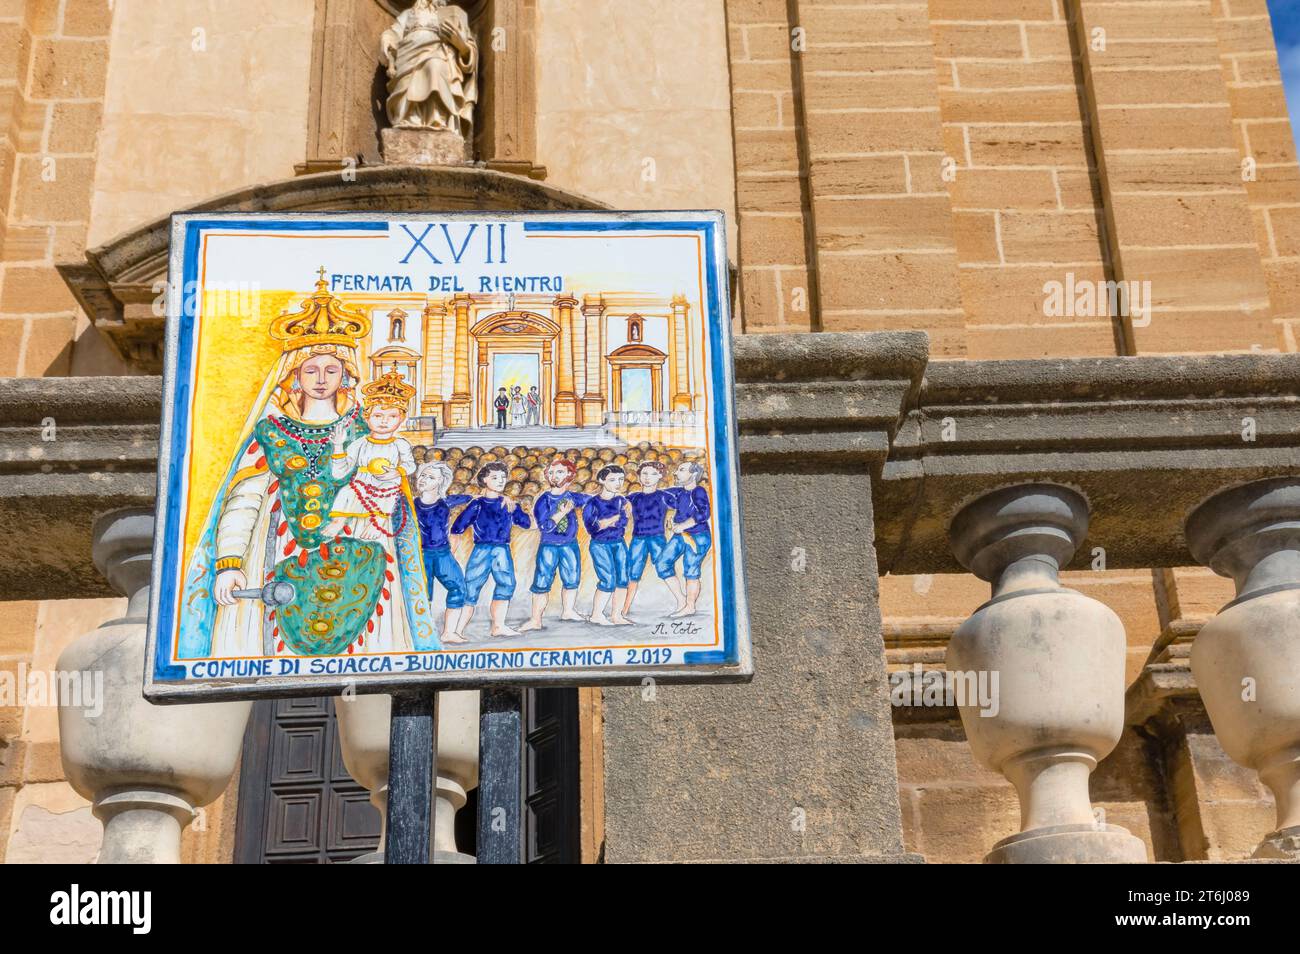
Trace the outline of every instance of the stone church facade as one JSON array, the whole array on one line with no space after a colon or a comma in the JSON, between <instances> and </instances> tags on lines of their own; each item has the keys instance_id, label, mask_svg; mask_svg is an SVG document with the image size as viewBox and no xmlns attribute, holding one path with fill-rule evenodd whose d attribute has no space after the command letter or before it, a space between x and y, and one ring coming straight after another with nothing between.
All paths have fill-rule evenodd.
<instances>
[{"instance_id":1,"label":"stone church facade","mask_svg":"<svg viewBox=\"0 0 1300 954\"><path fill-rule=\"evenodd\" d=\"M29 686L0 700L0 849L9 863L94 860L111 795L61 739L58 708L30 689L81 636L132 627L156 469L168 215L176 211L723 209L729 229L745 538L757 675L750 686L589 690L530 700L526 744L562 753L556 776L529 780L535 860L1239 861L1300 853L1300 354L1300 171L1265 0L907 0L879 5L810 0L465 0L481 56L468 165L386 162L379 36L409 3L381 0L196 3L172 0L0 0L0 596L0 687ZM615 426L630 413L687 417L700 406L701 356L684 347L685 299L586 289L358 297L376 321L372 367L399 370L418 390L411 410L430 427L475 428L488 422L498 352L535 355L544 425ZM367 803L378 784L337 760L349 730L323 699L259 704L236 731L227 783L179 794L183 861L344 861L374 849ZM952 693L965 674L999 672L998 712L985 719ZM623 375L650 375L645 405L623 400ZM473 795L464 777L446 784L452 811ZM159 809L157 779L131 780Z\"/></svg>"}]
</instances>

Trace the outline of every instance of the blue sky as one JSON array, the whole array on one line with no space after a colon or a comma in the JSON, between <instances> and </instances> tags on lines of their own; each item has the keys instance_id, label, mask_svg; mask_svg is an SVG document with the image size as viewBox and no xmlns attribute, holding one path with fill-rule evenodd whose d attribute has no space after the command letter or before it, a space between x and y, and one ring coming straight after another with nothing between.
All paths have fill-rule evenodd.
<instances>
[{"instance_id":1,"label":"blue sky","mask_svg":"<svg viewBox=\"0 0 1300 954\"><path fill-rule=\"evenodd\" d=\"M1268 0L1268 6L1271 14L1283 80L1292 121L1293 132L1300 134L1300 0Z\"/></svg>"}]
</instances>

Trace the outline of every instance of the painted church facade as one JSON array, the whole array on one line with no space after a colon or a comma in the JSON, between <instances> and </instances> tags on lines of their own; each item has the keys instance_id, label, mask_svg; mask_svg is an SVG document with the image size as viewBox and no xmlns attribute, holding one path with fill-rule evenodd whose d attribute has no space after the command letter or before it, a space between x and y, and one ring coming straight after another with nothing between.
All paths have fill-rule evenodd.
<instances>
[{"instance_id":1,"label":"painted church facade","mask_svg":"<svg viewBox=\"0 0 1300 954\"><path fill-rule=\"evenodd\" d=\"M418 390L412 401L410 430L432 437L435 431L491 428L495 423L494 397L503 386L510 394L518 386L525 395L535 386L540 402L538 425L545 427L596 428L626 424L689 423L701 408L702 353L688 332L688 318L699 305L681 294L668 297L618 292L586 292L579 295L491 295L459 294L449 297L389 296L368 298L342 294L349 306L369 312L373 330L363 349L362 359L375 375L395 369Z\"/></svg>"}]
</instances>

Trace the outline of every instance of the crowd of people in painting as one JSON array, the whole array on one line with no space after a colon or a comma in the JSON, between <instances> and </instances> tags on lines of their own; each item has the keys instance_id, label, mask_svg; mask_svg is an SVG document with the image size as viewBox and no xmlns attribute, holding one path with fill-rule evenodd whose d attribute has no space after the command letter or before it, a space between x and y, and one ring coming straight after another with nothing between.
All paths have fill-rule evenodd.
<instances>
[{"instance_id":1,"label":"crowd of people in painting","mask_svg":"<svg viewBox=\"0 0 1300 954\"><path fill-rule=\"evenodd\" d=\"M443 643L461 643L484 586L492 580L491 635L509 636L544 628L546 607L558 576L561 589L560 619L609 626L630 625L633 603L647 567L651 567L674 599L674 618L695 615L700 597L702 564L711 547L709 492L700 484L705 475L703 463L643 447L624 455L602 450L593 458L583 451L551 456L538 475L546 484L534 494L517 495L523 488L512 472L521 455L485 453L474 474L475 495L454 492L457 473L445 460L427 460L415 469L415 503L431 597L435 581L446 589ZM531 617L517 630L506 624L505 613L517 586L511 540L513 532L535 527L541 533L531 584ZM578 531L585 529L586 544L597 581L591 610L580 614L576 604L583 563ZM473 546L463 568L452 555L450 536L471 533ZM594 462L601 464L588 481L578 480Z\"/></svg>"},{"instance_id":2,"label":"crowd of people in painting","mask_svg":"<svg viewBox=\"0 0 1300 954\"><path fill-rule=\"evenodd\" d=\"M402 432L415 389L396 369L363 384L350 348L312 338L288 348L273 372L269 399L252 413L188 565L178 643L178 658L245 657L286 653L306 656L427 651L462 642L482 593L491 581L489 634L505 638L545 627L549 600L559 582L559 619L608 627L631 625L638 590L649 566L662 583L641 598L642 611L659 617L696 615L702 591L701 578L713 544L706 461L701 450L644 443L625 448L431 448L412 445ZM516 630L505 619L516 588L516 551L520 552L530 594L528 619ZM438 586L446 593L441 634L436 627ZM592 593L592 604L578 609L579 590Z\"/></svg>"}]
</instances>

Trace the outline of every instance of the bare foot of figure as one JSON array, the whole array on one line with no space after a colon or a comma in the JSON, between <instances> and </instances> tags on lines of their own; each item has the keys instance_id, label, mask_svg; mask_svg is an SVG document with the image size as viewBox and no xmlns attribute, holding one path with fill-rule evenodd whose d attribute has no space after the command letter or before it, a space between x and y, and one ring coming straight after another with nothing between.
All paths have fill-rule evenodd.
<instances>
[{"instance_id":1,"label":"bare foot of figure","mask_svg":"<svg viewBox=\"0 0 1300 954\"><path fill-rule=\"evenodd\" d=\"M530 619L519 627L519 632L521 633L544 629L543 624L540 620Z\"/></svg>"},{"instance_id":2,"label":"bare foot of figure","mask_svg":"<svg viewBox=\"0 0 1300 954\"><path fill-rule=\"evenodd\" d=\"M617 613L612 616L612 623L615 625L632 625L634 621L620 613Z\"/></svg>"},{"instance_id":3,"label":"bare foot of figure","mask_svg":"<svg viewBox=\"0 0 1300 954\"><path fill-rule=\"evenodd\" d=\"M463 636L457 633L451 633L449 634L444 634L441 638L441 642L449 644L464 644L468 642Z\"/></svg>"},{"instance_id":4,"label":"bare foot of figure","mask_svg":"<svg viewBox=\"0 0 1300 954\"><path fill-rule=\"evenodd\" d=\"M615 625L606 616L593 614L592 616L588 618L588 621L597 625L608 626Z\"/></svg>"},{"instance_id":5,"label":"bare foot of figure","mask_svg":"<svg viewBox=\"0 0 1300 954\"><path fill-rule=\"evenodd\" d=\"M691 616L695 615L697 611L695 606L686 605L669 615L674 618Z\"/></svg>"},{"instance_id":6,"label":"bare foot of figure","mask_svg":"<svg viewBox=\"0 0 1300 954\"><path fill-rule=\"evenodd\" d=\"M573 621L586 621L586 619L575 612L566 612L560 616L560 620Z\"/></svg>"},{"instance_id":7,"label":"bare foot of figure","mask_svg":"<svg viewBox=\"0 0 1300 954\"><path fill-rule=\"evenodd\" d=\"M521 635L520 631L514 629L505 625L492 628L490 635L494 637L511 637Z\"/></svg>"}]
</instances>

